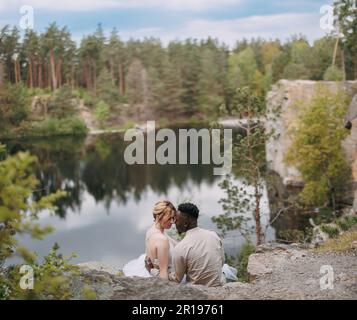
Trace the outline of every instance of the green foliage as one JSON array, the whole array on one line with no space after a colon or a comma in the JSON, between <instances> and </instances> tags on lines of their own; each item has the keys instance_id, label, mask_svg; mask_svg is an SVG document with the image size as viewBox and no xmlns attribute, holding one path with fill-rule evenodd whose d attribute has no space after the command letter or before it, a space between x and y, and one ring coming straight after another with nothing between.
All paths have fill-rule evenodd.
<instances>
[{"instance_id":1,"label":"green foliage","mask_svg":"<svg viewBox=\"0 0 357 320\"><path fill-rule=\"evenodd\" d=\"M331 67L328 67L323 76L323 79L326 81L342 81L343 79L343 75L342 71L338 68L334 66L329 66Z\"/></svg>"},{"instance_id":2,"label":"green foliage","mask_svg":"<svg viewBox=\"0 0 357 320\"><path fill-rule=\"evenodd\" d=\"M243 86L249 86L252 82L253 76L257 68L257 64L256 62L254 53L251 47L247 47L247 48L240 52L230 56L229 64L232 71L231 77L232 87Z\"/></svg>"},{"instance_id":3,"label":"green foliage","mask_svg":"<svg viewBox=\"0 0 357 320\"><path fill-rule=\"evenodd\" d=\"M292 79L290 80L299 79L303 79L305 80L310 78L310 74L308 69L301 63L300 64L294 63L290 63L285 67L283 75L284 80L285 79Z\"/></svg>"},{"instance_id":4,"label":"green foliage","mask_svg":"<svg viewBox=\"0 0 357 320\"><path fill-rule=\"evenodd\" d=\"M338 236L339 234L339 229L329 225L324 224L323 223L320 227L322 231L328 234L330 238L334 238Z\"/></svg>"},{"instance_id":5,"label":"green foliage","mask_svg":"<svg viewBox=\"0 0 357 320\"><path fill-rule=\"evenodd\" d=\"M103 69L100 74L98 78L97 91L97 95L98 99L100 99L106 103L110 106L115 106L119 101L119 93L118 88L114 87L113 79L107 69Z\"/></svg>"},{"instance_id":6,"label":"green foliage","mask_svg":"<svg viewBox=\"0 0 357 320\"><path fill-rule=\"evenodd\" d=\"M99 122L101 127L105 126L105 122L108 118L110 113L110 109L109 105L102 100L101 101L97 103L95 110L95 116L96 118Z\"/></svg>"},{"instance_id":7,"label":"green foliage","mask_svg":"<svg viewBox=\"0 0 357 320\"><path fill-rule=\"evenodd\" d=\"M34 97L32 96L37 96L46 95L51 93L51 90L48 88L40 88L37 87L33 88L29 88L28 91L29 96Z\"/></svg>"},{"instance_id":8,"label":"green foliage","mask_svg":"<svg viewBox=\"0 0 357 320\"><path fill-rule=\"evenodd\" d=\"M249 280L249 275L247 271L248 261L250 255L255 252L255 247L252 243L248 242L246 242L241 248L241 250L238 257L238 264L237 268L238 274L238 279L239 281L248 282Z\"/></svg>"},{"instance_id":9,"label":"green foliage","mask_svg":"<svg viewBox=\"0 0 357 320\"><path fill-rule=\"evenodd\" d=\"M346 231L350 229L355 225L357 224L357 216L355 215L351 216L347 216L339 218L335 221L337 225L342 229L340 230Z\"/></svg>"},{"instance_id":10,"label":"green foliage","mask_svg":"<svg viewBox=\"0 0 357 320\"><path fill-rule=\"evenodd\" d=\"M226 257L226 261L228 264L237 268L237 273L238 281L243 282L249 282L249 275L247 269L249 256L255 252L255 247L251 242L247 241L241 246L240 251L237 257Z\"/></svg>"},{"instance_id":11,"label":"green foliage","mask_svg":"<svg viewBox=\"0 0 357 320\"><path fill-rule=\"evenodd\" d=\"M94 99L91 94L85 91L82 96L84 104L89 107L95 106L94 105Z\"/></svg>"},{"instance_id":12,"label":"green foliage","mask_svg":"<svg viewBox=\"0 0 357 320\"><path fill-rule=\"evenodd\" d=\"M27 119L28 115L29 94L27 89L23 84L13 85L8 83L1 87L0 88L0 125L6 125L8 122L12 125L19 125L23 121Z\"/></svg>"},{"instance_id":13,"label":"green foliage","mask_svg":"<svg viewBox=\"0 0 357 320\"><path fill-rule=\"evenodd\" d=\"M76 113L69 96L84 100L85 106L94 107L97 101L102 100L110 106L113 112L116 106L123 111L125 103L131 105L126 116L140 119L146 116L166 117L171 119L196 115L214 117L218 115L220 105L224 103L229 108L237 87L249 86L258 96L263 97L273 84L281 78L323 80L321 79L337 80L341 79L341 73L330 69L336 39L330 35L317 40L311 46L303 36L294 36L283 44L279 40L255 39L238 41L232 50L216 39L208 38L203 40L189 39L182 41L171 41L166 47L157 39L129 40L123 43L115 28L107 39L100 25L95 32L83 38L78 48L66 26L62 28L52 22L42 34L28 29L22 38L18 29L6 26L0 30L1 39L0 54L2 65L3 78L13 83L27 83L30 97L54 91L55 95L50 107L51 114L59 119ZM344 36L339 44L334 65L350 78L355 78L357 59L355 23L352 0L339 0L336 5L336 13ZM8 116L2 124L19 126L22 120L26 120L23 107L16 103L18 107L10 121ZM0 103L0 123L3 116L3 107ZM16 69L14 67L14 53L18 56ZM56 72L47 72L54 67ZM69 87L74 89L71 95Z\"/></svg>"},{"instance_id":14,"label":"green foliage","mask_svg":"<svg viewBox=\"0 0 357 320\"><path fill-rule=\"evenodd\" d=\"M339 92L335 94L331 93L325 87L320 87L309 105L302 106L297 125L290 133L292 137L292 144L286 156L286 161L295 166L300 172L305 184L300 196L307 205L318 206L323 206L327 205L335 209L336 203L336 198L342 190L346 177L350 173L350 169L346 162L341 143L348 133L345 129L341 120L346 113L348 102L343 92Z\"/></svg>"},{"instance_id":15,"label":"green foliage","mask_svg":"<svg viewBox=\"0 0 357 320\"><path fill-rule=\"evenodd\" d=\"M47 118L42 121L33 123L32 127L28 132L24 132L23 135L28 136L42 136L77 135L82 135L87 133L87 128L84 122L80 118L76 117L66 117L61 119L51 118Z\"/></svg>"},{"instance_id":16,"label":"green foliage","mask_svg":"<svg viewBox=\"0 0 357 320\"><path fill-rule=\"evenodd\" d=\"M357 79L357 13L356 6L357 8L356 0L334 0L334 12L337 17L339 28L339 32L343 34L342 42L342 46L347 59L347 68L347 72L348 78L353 79Z\"/></svg>"},{"instance_id":17,"label":"green foliage","mask_svg":"<svg viewBox=\"0 0 357 320\"><path fill-rule=\"evenodd\" d=\"M82 290L82 294L85 300L95 300L97 299L97 295L95 291L92 288L88 287L84 287Z\"/></svg>"},{"instance_id":18,"label":"green foliage","mask_svg":"<svg viewBox=\"0 0 357 320\"><path fill-rule=\"evenodd\" d=\"M32 172L37 163L36 158L22 151L13 156L8 157L0 163L0 268L7 259L15 255L22 258L25 264L31 266L34 271L34 290L22 290L19 285L22 275L19 271L20 265L13 265L3 270L0 279L0 299L68 299L71 295L69 289L69 275L77 269L70 265L69 261L73 256L66 258L57 253L59 248L56 244L41 264L36 262L36 255L25 248L18 245L17 234L27 234L36 239L41 239L54 229L50 226L42 226L37 222L39 213L45 210L53 213L56 208L55 203L66 195L62 190L39 198L32 195L39 183Z\"/></svg>"},{"instance_id":19,"label":"green foliage","mask_svg":"<svg viewBox=\"0 0 357 320\"><path fill-rule=\"evenodd\" d=\"M1 175L0 187L0 263L12 254L13 248L17 246L17 241L14 235L18 233L27 233L36 238L41 238L52 230L49 226L41 227L35 222L40 211L46 209L51 211L55 210L54 202L65 195L62 191L43 197L37 201L31 199L32 190L36 188L38 182L32 173L37 160L33 157L26 153L21 152L0 162L0 177Z\"/></svg>"},{"instance_id":20,"label":"green foliage","mask_svg":"<svg viewBox=\"0 0 357 320\"><path fill-rule=\"evenodd\" d=\"M43 262L41 264L33 260L25 262L27 265L33 268L34 278L34 285L33 289L22 290L19 285L20 279L23 275L20 272L21 265L14 265L10 266L4 276L2 287L3 287L2 298L0 292L0 296L2 299L31 300L66 300L72 298L73 296L71 288L71 279L78 274L78 267L71 265L70 261L75 255L74 253L69 257L64 257L58 253L59 245L55 244L48 255L43 258Z\"/></svg>"},{"instance_id":21,"label":"green foliage","mask_svg":"<svg viewBox=\"0 0 357 320\"><path fill-rule=\"evenodd\" d=\"M125 131L134 127L135 124L136 123L131 120L126 121L124 124L123 124L121 128Z\"/></svg>"},{"instance_id":22,"label":"green foliage","mask_svg":"<svg viewBox=\"0 0 357 320\"><path fill-rule=\"evenodd\" d=\"M74 100L73 102L72 97L72 91L69 85L64 85L59 89L57 91L53 99L50 103L49 106L49 110L51 114L55 117L59 119L67 117L70 117L76 113Z\"/></svg>"},{"instance_id":23,"label":"green foliage","mask_svg":"<svg viewBox=\"0 0 357 320\"><path fill-rule=\"evenodd\" d=\"M309 227L310 228L306 228L303 230L295 229L291 229L281 230L278 234L278 241L284 243L307 243L311 242L313 229Z\"/></svg>"},{"instance_id":24,"label":"green foliage","mask_svg":"<svg viewBox=\"0 0 357 320\"><path fill-rule=\"evenodd\" d=\"M211 219L224 233L229 230L238 229L245 238L250 239L251 232L255 230L257 245L263 241L263 233L260 220L261 210L260 205L263 194L264 184L263 176L265 171L266 162L265 153L265 141L269 135L265 131L261 121L264 114L264 105L262 100L248 88L238 89L232 100L233 102L230 111L233 116L246 120L245 124L241 126L241 133L238 133L237 138L233 146L233 156L235 173L240 178L239 185L234 183L231 174L219 186L225 191L226 197L220 200L224 213ZM249 226L249 221L251 216L254 218L255 226Z\"/></svg>"}]
</instances>

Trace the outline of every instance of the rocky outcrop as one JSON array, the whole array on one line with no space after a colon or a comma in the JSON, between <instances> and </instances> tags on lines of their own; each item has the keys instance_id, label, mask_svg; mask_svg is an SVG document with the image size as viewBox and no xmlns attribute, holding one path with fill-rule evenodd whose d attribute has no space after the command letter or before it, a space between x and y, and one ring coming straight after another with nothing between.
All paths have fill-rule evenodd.
<instances>
[{"instance_id":1,"label":"rocky outcrop","mask_svg":"<svg viewBox=\"0 0 357 320\"><path fill-rule=\"evenodd\" d=\"M290 260L295 261L300 258L306 256L306 252L298 247L298 245L295 246L291 245L289 246L277 244L273 245L273 247L271 244L258 247L255 253L249 256L247 271L248 271L250 281L253 281L267 274L271 274L281 265L286 261Z\"/></svg>"},{"instance_id":2,"label":"rocky outcrop","mask_svg":"<svg viewBox=\"0 0 357 320\"><path fill-rule=\"evenodd\" d=\"M269 169L279 174L282 179L285 186L295 186L299 187L303 186L300 174L296 168L285 163L284 158L291 144L291 138L289 134L290 129L293 129L297 124L298 113L301 107L310 101L314 95L318 85L325 85L330 91L335 92L342 88L353 100L345 119L340 120L351 123L351 133L343 143L346 156L353 169L355 182L357 179L357 108L356 104L357 98L357 81L335 82L325 81L315 82L317 81L298 80L294 81L284 80L280 80L267 95L267 110L271 117L275 113L274 119L270 118L266 123L266 127L269 131L274 129L277 137L269 140L266 144L266 152ZM353 197L354 187L351 187L351 194L347 195L348 201L352 203ZM355 210L357 210L357 189L355 195Z\"/></svg>"},{"instance_id":3,"label":"rocky outcrop","mask_svg":"<svg viewBox=\"0 0 357 320\"><path fill-rule=\"evenodd\" d=\"M31 121L32 120L43 120L47 114L50 101L51 101L51 95L38 95L40 96L35 96L32 98L29 113Z\"/></svg>"},{"instance_id":4,"label":"rocky outcrop","mask_svg":"<svg viewBox=\"0 0 357 320\"><path fill-rule=\"evenodd\" d=\"M351 132L349 136L345 140L343 143L343 146L347 156L347 158L352 167L352 173L355 185L357 182L357 93L353 99L349 107L349 109L345 119L346 126L350 128ZM355 188L354 192L353 211L357 213L357 188Z\"/></svg>"},{"instance_id":5,"label":"rocky outcrop","mask_svg":"<svg viewBox=\"0 0 357 320\"><path fill-rule=\"evenodd\" d=\"M81 264L81 274L73 282L74 299L83 299L83 287L90 287L96 294L96 299L129 300L133 299L146 300L198 300L266 299L357 299L357 250L354 246L347 252L316 253L297 244L287 245L271 243L259 246L254 254L250 255L248 263L248 270L251 282L247 283L237 282L228 283L221 287L212 288L200 285L178 284L157 278L123 277L102 270L114 271L110 267L97 263ZM332 267L334 273L333 290L322 290L320 284L322 275L321 268L324 264ZM90 265L97 269L89 269Z\"/></svg>"}]
</instances>

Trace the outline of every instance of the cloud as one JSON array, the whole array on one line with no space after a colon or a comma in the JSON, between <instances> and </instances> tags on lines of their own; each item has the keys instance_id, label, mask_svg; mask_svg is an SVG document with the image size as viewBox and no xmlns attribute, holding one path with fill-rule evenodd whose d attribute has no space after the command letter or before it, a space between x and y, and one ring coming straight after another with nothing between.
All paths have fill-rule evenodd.
<instances>
[{"instance_id":1,"label":"cloud","mask_svg":"<svg viewBox=\"0 0 357 320\"><path fill-rule=\"evenodd\" d=\"M147 28L128 30L123 30L120 33L123 39L134 38L154 37L159 38L165 43L171 40L183 40L189 38L205 39L209 36L216 38L231 46L239 39L246 38L261 37L267 39L271 38L274 39L278 38L283 41L295 34L304 34L311 41L324 35L324 31L319 26L320 17L318 13L314 14L308 13L289 13L285 14L279 14L259 16L253 16L235 19L221 20L207 20L201 19L188 21L183 26L172 29L156 28Z\"/></svg>"},{"instance_id":2,"label":"cloud","mask_svg":"<svg viewBox=\"0 0 357 320\"><path fill-rule=\"evenodd\" d=\"M54 11L91 11L104 9L127 8L160 8L178 11L188 10L193 11L207 10L227 6L236 5L245 0L99 0L63 0L59 1L43 0L1 0L0 5L0 10L12 10L20 7L24 5L29 5L34 7L34 9L42 9Z\"/></svg>"}]
</instances>

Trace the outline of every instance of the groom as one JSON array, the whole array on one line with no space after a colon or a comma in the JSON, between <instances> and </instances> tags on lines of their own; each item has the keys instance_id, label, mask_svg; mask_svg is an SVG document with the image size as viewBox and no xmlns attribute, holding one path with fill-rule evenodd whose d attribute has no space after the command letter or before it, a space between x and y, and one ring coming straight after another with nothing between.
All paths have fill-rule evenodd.
<instances>
[{"instance_id":1,"label":"groom","mask_svg":"<svg viewBox=\"0 0 357 320\"><path fill-rule=\"evenodd\" d=\"M222 272L222 267L224 263L224 252L222 242L218 235L213 231L206 230L198 227L197 224L199 213L197 206L191 203L184 203L179 205L176 214L176 228L180 234L186 233L184 238L177 244L173 250L172 257L174 273L170 275L170 279L180 283L185 275L188 283L212 286L221 286L225 281Z\"/></svg>"},{"instance_id":2,"label":"groom","mask_svg":"<svg viewBox=\"0 0 357 320\"><path fill-rule=\"evenodd\" d=\"M188 283L205 285L210 286L221 286L224 282L222 272L222 267L224 263L224 252L222 242L216 232L199 228L197 224L199 213L197 206L191 203L184 203L179 205L176 215L176 227L179 233L186 233L185 237L176 245L173 251L173 266L175 274L175 280L180 283L186 273L186 279Z\"/></svg>"}]
</instances>

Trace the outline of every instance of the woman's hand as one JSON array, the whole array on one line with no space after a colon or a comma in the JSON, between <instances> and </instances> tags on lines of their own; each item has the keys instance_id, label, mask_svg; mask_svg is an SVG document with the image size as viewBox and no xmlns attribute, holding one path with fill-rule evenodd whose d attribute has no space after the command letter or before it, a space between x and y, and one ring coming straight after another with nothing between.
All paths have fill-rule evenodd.
<instances>
[{"instance_id":1,"label":"woman's hand","mask_svg":"<svg viewBox=\"0 0 357 320\"><path fill-rule=\"evenodd\" d=\"M151 270L151 269L155 268L154 267L150 258L151 257L146 256L145 259L145 267L150 274Z\"/></svg>"}]
</instances>

